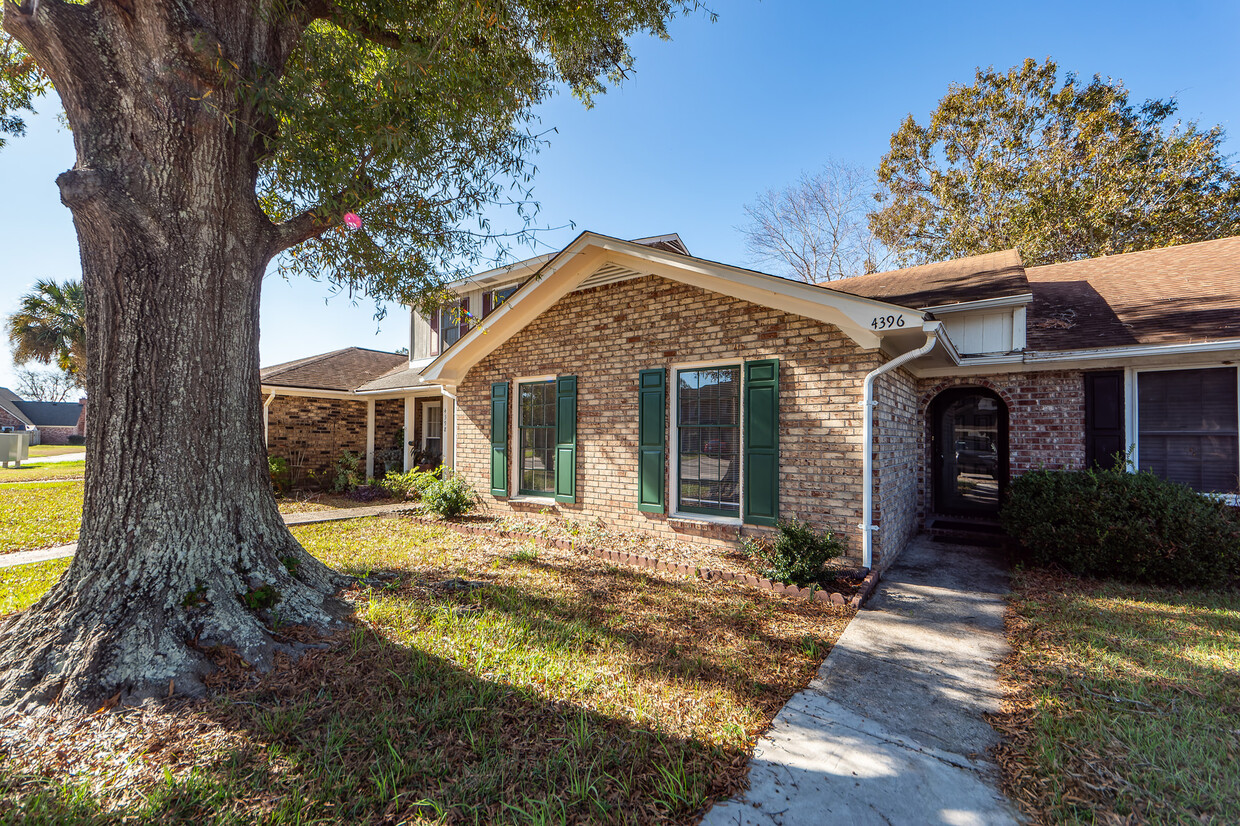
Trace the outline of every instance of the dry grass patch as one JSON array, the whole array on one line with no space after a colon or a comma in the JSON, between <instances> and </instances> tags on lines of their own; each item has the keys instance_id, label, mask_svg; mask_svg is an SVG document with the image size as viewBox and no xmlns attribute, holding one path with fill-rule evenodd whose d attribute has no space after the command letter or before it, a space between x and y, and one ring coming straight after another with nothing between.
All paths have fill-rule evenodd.
<instances>
[{"instance_id":1,"label":"dry grass patch","mask_svg":"<svg viewBox=\"0 0 1240 826\"><path fill-rule=\"evenodd\" d=\"M83 482L49 482L22 484L0 484L0 554L66 544L76 539L82 511Z\"/></svg>"},{"instance_id":2,"label":"dry grass patch","mask_svg":"<svg viewBox=\"0 0 1240 826\"><path fill-rule=\"evenodd\" d=\"M1080 579L1038 571L1017 573L1007 624L1014 651L1002 669L1007 697L1004 714L993 722L1006 737L997 754L1009 793L1041 824L1239 823L1240 811L1240 593L1168 589Z\"/></svg>"},{"instance_id":3,"label":"dry grass patch","mask_svg":"<svg viewBox=\"0 0 1240 826\"><path fill-rule=\"evenodd\" d=\"M0 775L9 816L108 821L126 816L167 822L556 823L694 822L713 798L740 790L751 745L785 701L809 681L851 612L729 585L617 567L568 551L547 550L532 543L475 538L393 517L295 527L306 548L337 567L366 578L353 592L359 625L321 649L260 678L234 663L219 676L221 696L164 710L105 714L32 727L27 737L8 738L8 760ZM69 740L57 726L78 726Z\"/></svg>"},{"instance_id":4,"label":"dry grass patch","mask_svg":"<svg viewBox=\"0 0 1240 826\"><path fill-rule=\"evenodd\" d=\"M370 507L395 501L390 499L379 499L372 501L360 501L345 494L327 493L306 493L298 492L277 499L279 511L283 514L296 514L321 512L331 510Z\"/></svg>"},{"instance_id":5,"label":"dry grass patch","mask_svg":"<svg viewBox=\"0 0 1240 826\"><path fill-rule=\"evenodd\" d=\"M85 445L33 445L28 448L30 458L83 453L85 452Z\"/></svg>"}]
</instances>

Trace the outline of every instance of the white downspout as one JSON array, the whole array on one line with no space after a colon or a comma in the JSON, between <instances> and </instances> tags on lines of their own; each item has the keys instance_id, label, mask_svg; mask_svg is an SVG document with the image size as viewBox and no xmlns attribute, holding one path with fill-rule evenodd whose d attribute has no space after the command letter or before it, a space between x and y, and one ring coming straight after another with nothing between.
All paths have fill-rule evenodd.
<instances>
[{"instance_id":1,"label":"white downspout","mask_svg":"<svg viewBox=\"0 0 1240 826\"><path fill-rule=\"evenodd\" d=\"M927 354L936 346L942 323L938 321L923 323L923 331L927 334L926 342L916 350L905 353L880 366L865 376L863 396L863 521L861 526L863 542L862 563L865 568L872 569L872 545L873 533L876 527L873 523L873 491L874 485L873 452L873 432L874 410L878 404L874 397L874 382L879 376Z\"/></svg>"},{"instance_id":2,"label":"white downspout","mask_svg":"<svg viewBox=\"0 0 1240 826\"><path fill-rule=\"evenodd\" d=\"M457 449L457 396L449 390L447 385L441 385L441 394L452 401L452 427L451 450L452 458L449 464L446 450L443 458L443 464L450 468L454 474L456 471L456 464L455 460ZM446 429L447 424L446 420L443 425Z\"/></svg>"},{"instance_id":3,"label":"white downspout","mask_svg":"<svg viewBox=\"0 0 1240 826\"><path fill-rule=\"evenodd\" d=\"M266 446L269 442L269 409L276 397L276 392L272 391L270 395L265 400L263 406L264 443Z\"/></svg>"}]
</instances>

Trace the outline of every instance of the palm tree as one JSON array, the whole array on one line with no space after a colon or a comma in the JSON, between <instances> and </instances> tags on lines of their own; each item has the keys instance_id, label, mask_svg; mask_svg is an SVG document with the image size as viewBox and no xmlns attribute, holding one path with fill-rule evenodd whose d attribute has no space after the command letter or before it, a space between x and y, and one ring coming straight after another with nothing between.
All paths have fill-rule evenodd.
<instances>
[{"instance_id":1,"label":"palm tree","mask_svg":"<svg viewBox=\"0 0 1240 826\"><path fill-rule=\"evenodd\" d=\"M10 342L14 345L14 362L21 363L33 360L45 364L55 364L79 386L83 384L86 355L86 340L84 314L84 291L80 280L67 280L62 283L47 279L37 281L34 290L22 297L19 310L9 316L6 324Z\"/></svg>"}]
</instances>

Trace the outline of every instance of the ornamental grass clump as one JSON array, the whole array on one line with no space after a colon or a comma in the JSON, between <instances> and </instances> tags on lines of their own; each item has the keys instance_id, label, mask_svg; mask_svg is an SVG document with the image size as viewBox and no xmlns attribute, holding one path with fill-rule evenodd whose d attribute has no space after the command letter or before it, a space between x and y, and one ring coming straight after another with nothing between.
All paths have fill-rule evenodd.
<instances>
[{"instance_id":1,"label":"ornamental grass clump","mask_svg":"<svg viewBox=\"0 0 1240 826\"><path fill-rule=\"evenodd\" d=\"M745 538L744 542L745 550L759 563L761 575L772 580L802 586L817 582L826 562L841 555L844 549L842 543L829 532L818 533L807 523L795 520L778 522L779 535L773 540Z\"/></svg>"},{"instance_id":2,"label":"ornamental grass clump","mask_svg":"<svg viewBox=\"0 0 1240 826\"><path fill-rule=\"evenodd\" d=\"M1164 480L1149 472L1129 473L1123 470L1092 469L1085 471L1033 471L1016 479L1000 515L1003 528L1029 550L1038 564L1059 566L1074 574L1171 585L1227 585L1240 580L1240 514L1219 499L1198 493L1183 485Z\"/></svg>"}]
</instances>

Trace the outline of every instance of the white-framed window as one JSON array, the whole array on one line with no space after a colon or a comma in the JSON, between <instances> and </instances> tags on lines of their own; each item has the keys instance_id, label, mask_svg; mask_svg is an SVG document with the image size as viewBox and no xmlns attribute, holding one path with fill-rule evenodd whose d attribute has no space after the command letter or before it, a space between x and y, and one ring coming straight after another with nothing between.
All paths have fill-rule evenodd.
<instances>
[{"instance_id":1,"label":"white-framed window","mask_svg":"<svg viewBox=\"0 0 1240 826\"><path fill-rule=\"evenodd\" d=\"M1130 442L1137 469L1150 471L1163 478L1184 484L1202 493L1233 494L1240 492L1240 375L1235 367L1191 367L1132 369L1129 392L1131 413Z\"/></svg>"},{"instance_id":2,"label":"white-framed window","mask_svg":"<svg viewBox=\"0 0 1240 826\"><path fill-rule=\"evenodd\" d=\"M518 496L548 498L555 497L556 425L556 376L539 376L516 379L513 384L515 398L512 407L512 423L510 431L514 444L512 459L513 486Z\"/></svg>"},{"instance_id":3,"label":"white-framed window","mask_svg":"<svg viewBox=\"0 0 1240 826\"><path fill-rule=\"evenodd\" d=\"M471 313L469 298L465 297L436 311L429 320L430 334L430 354L437 355L460 339L474 324L474 319Z\"/></svg>"},{"instance_id":4,"label":"white-framed window","mask_svg":"<svg viewBox=\"0 0 1240 826\"><path fill-rule=\"evenodd\" d=\"M675 515L740 524L743 480L742 465L743 424L742 393L743 360L673 364L670 372L671 396L668 444L674 452L668 463L671 512Z\"/></svg>"},{"instance_id":5,"label":"white-framed window","mask_svg":"<svg viewBox=\"0 0 1240 826\"><path fill-rule=\"evenodd\" d=\"M427 453L442 457L443 435L443 408L442 401L429 401L422 404L422 450Z\"/></svg>"}]
</instances>

